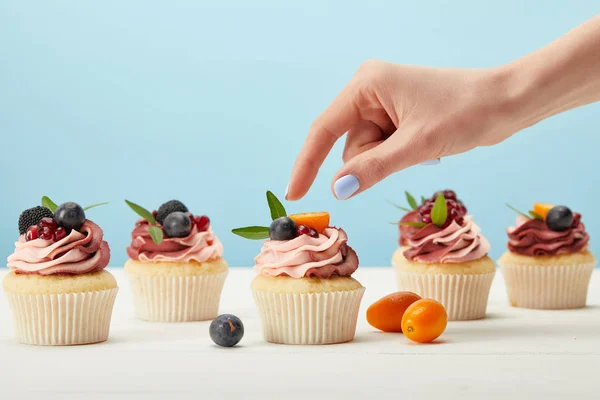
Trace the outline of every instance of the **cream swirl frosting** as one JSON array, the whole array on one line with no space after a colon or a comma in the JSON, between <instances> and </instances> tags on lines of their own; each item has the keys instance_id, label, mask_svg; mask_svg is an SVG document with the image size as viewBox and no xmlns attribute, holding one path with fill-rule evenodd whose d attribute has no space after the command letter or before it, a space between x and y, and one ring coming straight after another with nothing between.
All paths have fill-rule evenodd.
<instances>
[{"instance_id":1,"label":"cream swirl frosting","mask_svg":"<svg viewBox=\"0 0 600 400\"><path fill-rule=\"evenodd\" d=\"M15 272L21 274L38 274L42 275L63 274L81 274L104 269L108 264L110 257L110 250L107 242L103 240L103 231L92 221L87 220L79 230L73 230L64 238L56 242L49 240L38 239L27 241L25 235L21 235L15 245L15 251L8 258L8 267Z\"/></svg>"},{"instance_id":2,"label":"cream swirl frosting","mask_svg":"<svg viewBox=\"0 0 600 400\"><path fill-rule=\"evenodd\" d=\"M481 235L481 229L473 222L471 216L466 216L462 225L460 225L454 220L448 227L442 229L433 224L429 224L413 234L407 241L409 248L404 252L404 256L411 261L416 261L426 263L458 263L476 260L485 256L489 251L491 246L486 238Z\"/></svg>"},{"instance_id":3,"label":"cream swirl frosting","mask_svg":"<svg viewBox=\"0 0 600 400\"><path fill-rule=\"evenodd\" d=\"M330 227L316 238L306 235L301 235L289 241L283 241L269 240L265 241L260 253L255 259L255 269L259 274L271 276L289 276L294 278L311 277L327 278L333 275L349 276L358 268L358 258L354 250L347 245L348 237L344 230Z\"/></svg>"},{"instance_id":4,"label":"cream swirl frosting","mask_svg":"<svg viewBox=\"0 0 600 400\"><path fill-rule=\"evenodd\" d=\"M169 238L165 237L160 244L155 244L148 232L149 225L143 221L140 220L132 232L132 241L130 245L127 249L128 254L131 259L146 262L187 262L194 261L202 263L212 259L222 257L223 253L223 246L219 239L215 236L211 228L206 231L199 231L195 223L189 236L181 238Z\"/></svg>"}]
</instances>

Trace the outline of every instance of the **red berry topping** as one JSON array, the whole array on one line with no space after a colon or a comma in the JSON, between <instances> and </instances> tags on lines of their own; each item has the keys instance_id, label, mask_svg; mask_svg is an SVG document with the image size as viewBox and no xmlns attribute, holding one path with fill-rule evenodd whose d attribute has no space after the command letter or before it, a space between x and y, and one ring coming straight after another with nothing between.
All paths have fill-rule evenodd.
<instances>
[{"instance_id":1,"label":"red berry topping","mask_svg":"<svg viewBox=\"0 0 600 400\"><path fill-rule=\"evenodd\" d=\"M210 225L210 218L205 215L201 215L203 216L195 216L193 219L197 227L200 232L205 231L207 231Z\"/></svg>"},{"instance_id":2,"label":"red berry topping","mask_svg":"<svg viewBox=\"0 0 600 400\"><path fill-rule=\"evenodd\" d=\"M55 241L59 241L63 239L67 236L67 234L66 230L62 227L58 227L54 233L54 239Z\"/></svg>"},{"instance_id":3,"label":"red berry topping","mask_svg":"<svg viewBox=\"0 0 600 400\"><path fill-rule=\"evenodd\" d=\"M298 225L297 228L297 236L306 235L316 238L320 237L319 236L318 232L316 230L305 225Z\"/></svg>"},{"instance_id":4,"label":"red berry topping","mask_svg":"<svg viewBox=\"0 0 600 400\"><path fill-rule=\"evenodd\" d=\"M572 228L576 228L579 224L581 219L581 214L577 213L574 213L573 217L573 221L571 226Z\"/></svg>"},{"instance_id":5,"label":"red berry topping","mask_svg":"<svg viewBox=\"0 0 600 400\"><path fill-rule=\"evenodd\" d=\"M29 241L37 239L39 236L39 227L34 225L34 226L29 227L26 232L26 241Z\"/></svg>"},{"instance_id":6,"label":"red berry topping","mask_svg":"<svg viewBox=\"0 0 600 400\"><path fill-rule=\"evenodd\" d=\"M432 223L431 216L431 212L434 206L436 200L439 195L443 195L446 200L446 204L448 212L448 216L446 222L442 227L446 227L450 225L452 221L456 221L459 225L465 222L463 217L467 214L467 210L463 203L458 199L456 193L451 190L446 190L442 191L437 191L432 197L432 198L425 201L418 210L421 221L427 224Z\"/></svg>"},{"instance_id":7,"label":"red berry topping","mask_svg":"<svg viewBox=\"0 0 600 400\"><path fill-rule=\"evenodd\" d=\"M39 228L38 237L44 240L52 240L54 237L54 233L51 229L47 227L42 227L44 228Z\"/></svg>"},{"instance_id":8,"label":"red berry topping","mask_svg":"<svg viewBox=\"0 0 600 400\"><path fill-rule=\"evenodd\" d=\"M53 232L57 229L57 225L56 221L52 218L46 217L47 218L42 218L39 224L39 227L42 228L48 228Z\"/></svg>"}]
</instances>

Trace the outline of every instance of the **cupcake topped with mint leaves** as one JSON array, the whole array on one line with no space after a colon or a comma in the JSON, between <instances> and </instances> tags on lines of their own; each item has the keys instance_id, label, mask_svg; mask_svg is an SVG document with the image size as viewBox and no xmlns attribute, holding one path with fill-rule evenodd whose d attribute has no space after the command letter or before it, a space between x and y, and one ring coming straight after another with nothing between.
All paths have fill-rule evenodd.
<instances>
[{"instance_id":1,"label":"cupcake topped with mint leaves","mask_svg":"<svg viewBox=\"0 0 600 400\"><path fill-rule=\"evenodd\" d=\"M596 258L589 250L588 246L590 238L583 222L581 214L573 211L566 206L543 203L535 203L532 211L522 212L509 205L507 206L517 213L515 225L507 228L508 242L508 251L497 260L505 280L510 303L516 307L543 309L564 309L585 307L587 291L592 271L596 264Z\"/></svg>"},{"instance_id":2,"label":"cupcake topped with mint leaves","mask_svg":"<svg viewBox=\"0 0 600 400\"><path fill-rule=\"evenodd\" d=\"M246 239L263 240L260 252L254 259L254 268L258 275L253 281L251 287L262 322L264 339L269 342L291 344L325 344L346 342L354 338L358 312L364 289L360 283L351 276L359 266L357 253L347 244L348 236L343 229L330 225L330 215L326 212L315 212L288 214L282 204L272 192L268 191L266 196L271 218L271 223L232 229L233 233ZM317 319L309 318L317 314Z\"/></svg>"},{"instance_id":3,"label":"cupcake topped with mint leaves","mask_svg":"<svg viewBox=\"0 0 600 400\"><path fill-rule=\"evenodd\" d=\"M23 211L18 220L19 236L13 253L8 257L7 265L11 272L3 279L3 287L6 292L14 314L15 328L18 340L24 343L40 345L69 345L95 343L106 340L109 332L110 318L118 287L113 276L104 270L110 260L110 247L104 239L102 229L95 223L87 218L86 211L103 203L83 207L74 202L66 202L58 205L45 195L42 199L42 205L29 208Z\"/></svg>"}]
</instances>

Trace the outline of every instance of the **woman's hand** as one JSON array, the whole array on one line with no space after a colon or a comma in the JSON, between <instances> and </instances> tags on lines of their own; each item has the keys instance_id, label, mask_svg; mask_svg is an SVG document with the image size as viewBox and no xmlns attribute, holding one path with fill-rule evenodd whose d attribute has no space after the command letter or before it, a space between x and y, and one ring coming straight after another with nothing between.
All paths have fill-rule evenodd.
<instances>
[{"instance_id":1,"label":"woman's hand","mask_svg":"<svg viewBox=\"0 0 600 400\"><path fill-rule=\"evenodd\" d=\"M492 145L502 141L518 131L554 114L600 99L600 15L582 25L548 46L505 66L488 69L448 69L400 65L379 61L368 61L361 66L349 83L322 114L314 121L304 145L295 163L286 196L287 200L296 200L304 196L312 184L320 167L336 141L347 132L347 136L343 157L344 165L333 178L332 189L337 199L346 199L367 189L394 172L430 160L465 152L478 146Z\"/></svg>"}]
</instances>

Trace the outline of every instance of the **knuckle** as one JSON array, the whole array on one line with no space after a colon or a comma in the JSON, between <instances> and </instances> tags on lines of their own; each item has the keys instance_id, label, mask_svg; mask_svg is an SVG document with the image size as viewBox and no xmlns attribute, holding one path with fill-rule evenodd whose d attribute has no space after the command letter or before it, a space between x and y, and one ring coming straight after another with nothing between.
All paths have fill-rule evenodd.
<instances>
[{"instance_id":1,"label":"knuckle","mask_svg":"<svg viewBox=\"0 0 600 400\"><path fill-rule=\"evenodd\" d=\"M368 59L361 64L358 69L356 75L364 79L368 80L372 80L376 78L381 75L383 70L384 70L387 63L383 61L375 59Z\"/></svg>"},{"instance_id":2,"label":"knuckle","mask_svg":"<svg viewBox=\"0 0 600 400\"><path fill-rule=\"evenodd\" d=\"M363 175L370 181L374 183L381 180L387 176L387 168L385 163L380 157L376 156L369 156L363 161L362 165Z\"/></svg>"}]
</instances>

